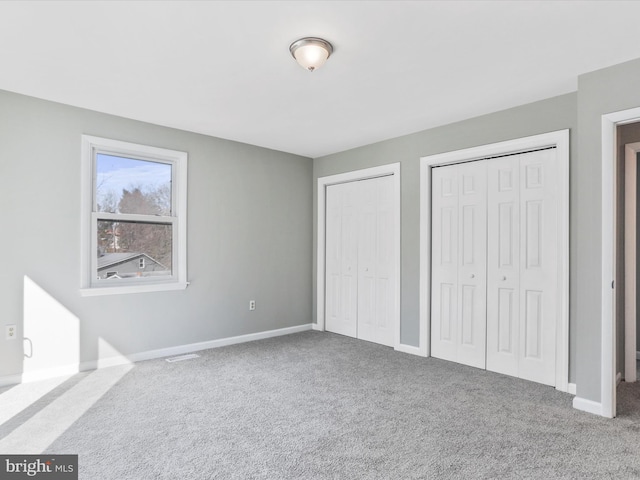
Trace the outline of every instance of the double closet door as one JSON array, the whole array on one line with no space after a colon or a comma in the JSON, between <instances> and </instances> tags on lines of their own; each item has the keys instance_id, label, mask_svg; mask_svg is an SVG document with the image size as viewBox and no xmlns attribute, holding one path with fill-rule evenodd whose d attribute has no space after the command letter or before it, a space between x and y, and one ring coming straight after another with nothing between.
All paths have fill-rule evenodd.
<instances>
[{"instance_id":1,"label":"double closet door","mask_svg":"<svg viewBox=\"0 0 640 480\"><path fill-rule=\"evenodd\" d=\"M394 339L394 313L396 309L395 286L396 270L395 266L393 176L370 179L328 186L326 193L326 248L325 329L329 331L393 347Z\"/></svg>"},{"instance_id":2,"label":"double closet door","mask_svg":"<svg viewBox=\"0 0 640 480\"><path fill-rule=\"evenodd\" d=\"M556 149L538 151L441 167L432 168L432 261L431 322L432 356L555 386L557 310L557 200Z\"/></svg>"}]
</instances>

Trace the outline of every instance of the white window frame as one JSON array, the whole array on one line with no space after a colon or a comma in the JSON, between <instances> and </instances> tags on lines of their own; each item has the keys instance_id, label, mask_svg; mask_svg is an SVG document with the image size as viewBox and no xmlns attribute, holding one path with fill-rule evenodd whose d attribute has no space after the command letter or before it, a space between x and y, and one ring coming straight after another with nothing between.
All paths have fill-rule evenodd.
<instances>
[{"instance_id":1,"label":"white window frame","mask_svg":"<svg viewBox=\"0 0 640 480\"><path fill-rule=\"evenodd\" d=\"M81 296L87 296L181 290L187 287L187 172L188 153L184 152L86 135L82 135L81 158L81 217ZM172 166L172 205L171 216L154 216L154 222L172 224L172 276L156 277L112 279L107 283L96 278L97 266L97 219L120 219L144 221L148 220L148 216L131 214L122 215L96 211L95 179L96 157L98 153L169 164Z\"/></svg>"}]
</instances>

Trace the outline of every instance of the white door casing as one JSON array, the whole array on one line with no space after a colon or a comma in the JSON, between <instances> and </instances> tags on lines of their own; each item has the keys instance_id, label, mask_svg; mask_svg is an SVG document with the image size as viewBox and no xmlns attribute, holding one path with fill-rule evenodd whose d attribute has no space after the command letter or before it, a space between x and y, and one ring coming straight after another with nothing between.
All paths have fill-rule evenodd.
<instances>
[{"instance_id":1,"label":"white door casing","mask_svg":"<svg viewBox=\"0 0 640 480\"><path fill-rule=\"evenodd\" d=\"M635 382L637 378L637 349L636 340L637 306L636 290L637 280L637 270L636 266L637 256L636 230L637 226L637 185L638 155L640 151L640 143L625 144L625 168L624 172L625 184L625 238L624 242L625 286L624 304L625 308L625 349L624 360L625 382Z\"/></svg>"}]
</instances>

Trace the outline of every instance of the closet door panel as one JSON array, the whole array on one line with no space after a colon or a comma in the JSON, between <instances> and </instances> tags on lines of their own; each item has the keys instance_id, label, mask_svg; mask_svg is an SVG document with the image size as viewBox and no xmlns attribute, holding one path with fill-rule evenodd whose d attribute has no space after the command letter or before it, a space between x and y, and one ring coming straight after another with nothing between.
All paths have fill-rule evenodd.
<instances>
[{"instance_id":1,"label":"closet door panel","mask_svg":"<svg viewBox=\"0 0 640 480\"><path fill-rule=\"evenodd\" d=\"M459 190L459 225L458 298L458 362L480 368L485 368L486 336L486 307L487 217L486 213L487 205L487 161L477 161L458 165Z\"/></svg>"},{"instance_id":2,"label":"closet door panel","mask_svg":"<svg viewBox=\"0 0 640 480\"><path fill-rule=\"evenodd\" d=\"M431 256L432 267L431 324L431 348L432 356L446 360L457 361L458 343L458 300L457 295L459 251L458 246L458 166L436 168L432 169L432 233Z\"/></svg>"},{"instance_id":3,"label":"closet door panel","mask_svg":"<svg viewBox=\"0 0 640 480\"><path fill-rule=\"evenodd\" d=\"M357 273L357 236L358 230L357 193L352 183L327 186L326 205L327 216L326 221L326 243L327 247L326 258L326 282L325 309L326 315L325 324L327 331L355 337L357 333L357 302L358 296Z\"/></svg>"},{"instance_id":4,"label":"closet door panel","mask_svg":"<svg viewBox=\"0 0 640 480\"><path fill-rule=\"evenodd\" d=\"M521 197L520 203L521 221L520 230L522 239L520 261L520 295L522 300L520 306L520 354L519 377L550 385L555 385L556 342L557 314L557 253L555 241L557 237L557 184L555 148L522 155L520 163L520 175Z\"/></svg>"},{"instance_id":5,"label":"closet door panel","mask_svg":"<svg viewBox=\"0 0 640 480\"><path fill-rule=\"evenodd\" d=\"M394 340L393 315L395 308L395 295L393 278L395 274L393 241L393 177L387 176L360 182L362 203L361 214L361 225L358 243L358 258L359 272L358 283L360 293L358 299L358 338L393 347Z\"/></svg>"},{"instance_id":6,"label":"closet door panel","mask_svg":"<svg viewBox=\"0 0 640 480\"><path fill-rule=\"evenodd\" d=\"M519 306L519 263L520 250L519 159L512 156L488 160L488 240L487 269L487 370L514 376L518 376L520 315Z\"/></svg>"},{"instance_id":7,"label":"closet door panel","mask_svg":"<svg viewBox=\"0 0 640 480\"><path fill-rule=\"evenodd\" d=\"M374 190L372 186L374 180L358 181L360 204L360 228L358 234L358 285L359 289L358 302L358 338L374 342L376 322L376 287L375 254L377 246L376 231L376 219L377 211Z\"/></svg>"},{"instance_id":8,"label":"closet door panel","mask_svg":"<svg viewBox=\"0 0 640 480\"><path fill-rule=\"evenodd\" d=\"M376 327L375 342L389 346L393 346L395 333L393 320L396 307L395 279L397 274L395 266L395 236L393 235L395 222L393 190L393 177L388 176L376 179L374 184L377 202L376 229L377 246L375 260L376 284L376 296L377 300L376 307Z\"/></svg>"}]
</instances>

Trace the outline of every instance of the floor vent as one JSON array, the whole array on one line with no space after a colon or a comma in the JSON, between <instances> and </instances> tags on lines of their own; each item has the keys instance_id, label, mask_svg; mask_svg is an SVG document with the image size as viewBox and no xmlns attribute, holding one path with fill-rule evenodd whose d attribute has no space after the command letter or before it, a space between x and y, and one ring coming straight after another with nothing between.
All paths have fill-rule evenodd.
<instances>
[{"instance_id":1,"label":"floor vent","mask_svg":"<svg viewBox=\"0 0 640 480\"><path fill-rule=\"evenodd\" d=\"M167 358L166 361L171 363L176 362L193 359L193 358L197 358L200 356L197 354L187 354L178 356L175 357Z\"/></svg>"}]
</instances>

